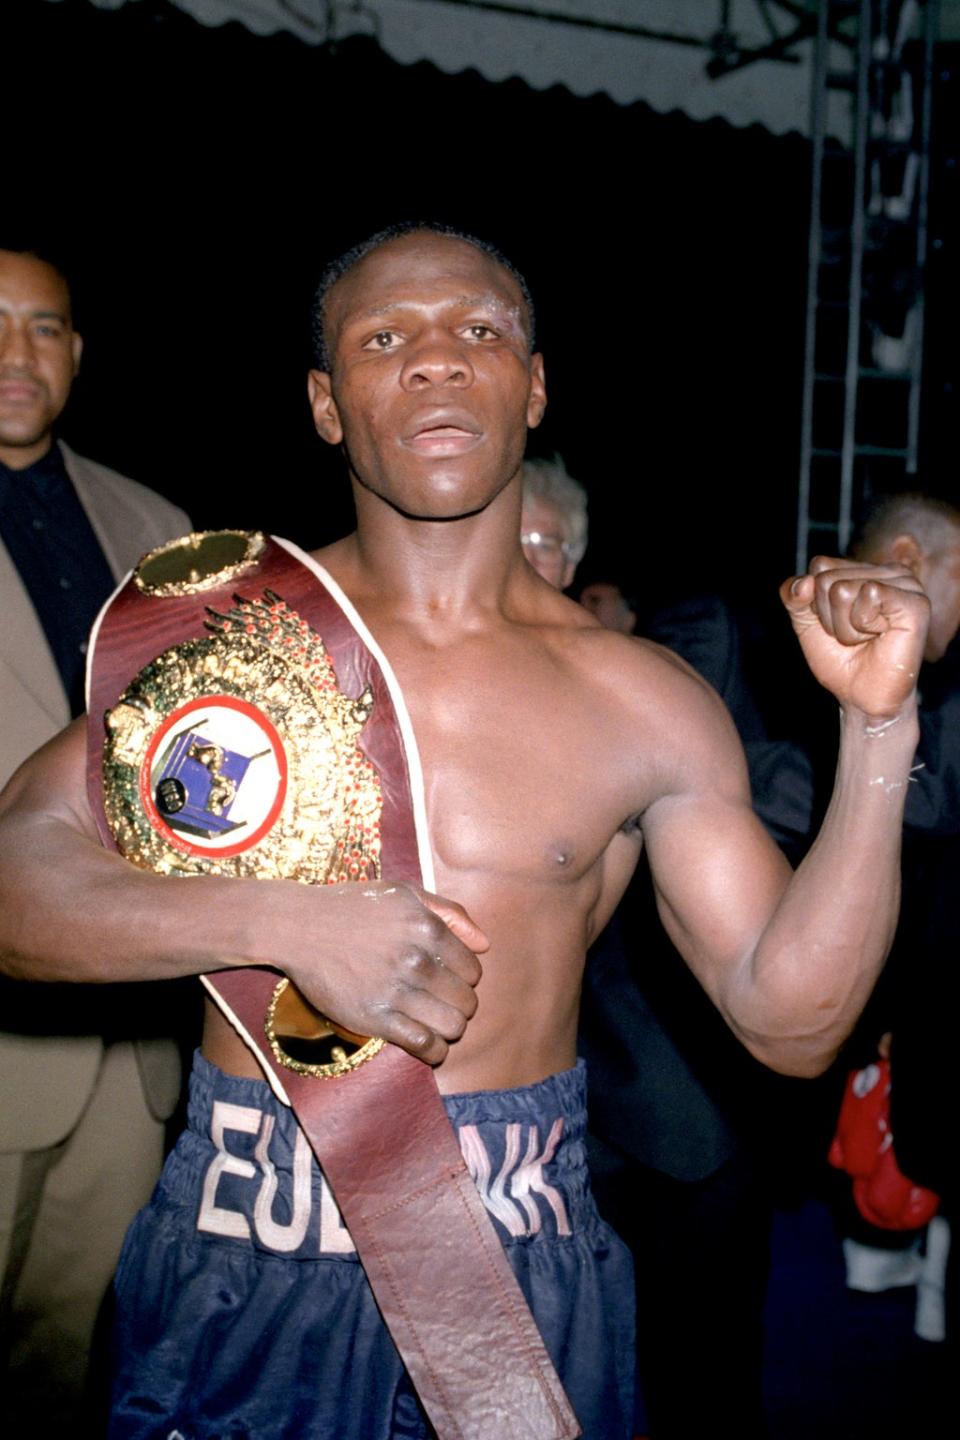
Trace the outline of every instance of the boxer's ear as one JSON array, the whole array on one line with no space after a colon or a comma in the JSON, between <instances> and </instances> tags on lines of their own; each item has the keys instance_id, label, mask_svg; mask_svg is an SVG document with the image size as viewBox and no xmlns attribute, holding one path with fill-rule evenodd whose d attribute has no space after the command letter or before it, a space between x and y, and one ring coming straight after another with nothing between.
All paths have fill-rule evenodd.
<instances>
[{"instance_id":1,"label":"boxer's ear","mask_svg":"<svg viewBox=\"0 0 960 1440\"><path fill-rule=\"evenodd\" d=\"M546 408L547 401L543 358L541 354L537 353L532 356L530 365L531 383L530 393L527 410L527 423L529 428L536 428L540 423Z\"/></svg>"},{"instance_id":2,"label":"boxer's ear","mask_svg":"<svg viewBox=\"0 0 960 1440\"><path fill-rule=\"evenodd\" d=\"M320 436L328 443L336 445L343 440L343 431L337 406L332 393L331 379L329 373L319 370L310 370L308 377L308 395L316 428Z\"/></svg>"},{"instance_id":3,"label":"boxer's ear","mask_svg":"<svg viewBox=\"0 0 960 1440\"><path fill-rule=\"evenodd\" d=\"M909 533L904 533L896 537L889 546L889 556L891 561L896 564L902 565L918 578L922 579L921 572L923 568L924 558L923 552L915 537Z\"/></svg>"}]
</instances>

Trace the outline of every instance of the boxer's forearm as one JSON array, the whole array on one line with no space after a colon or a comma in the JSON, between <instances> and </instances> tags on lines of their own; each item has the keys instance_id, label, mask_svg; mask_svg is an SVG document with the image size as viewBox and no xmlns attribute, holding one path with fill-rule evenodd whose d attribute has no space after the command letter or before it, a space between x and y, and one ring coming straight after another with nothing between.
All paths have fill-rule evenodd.
<instances>
[{"instance_id":1,"label":"boxer's forearm","mask_svg":"<svg viewBox=\"0 0 960 1440\"><path fill-rule=\"evenodd\" d=\"M0 824L0 969L11 978L57 982L109 983L114 981L167 979L253 962L249 949L251 938L245 895L226 880L175 880L140 870L77 831L59 817L14 814Z\"/></svg>"},{"instance_id":2,"label":"boxer's forearm","mask_svg":"<svg viewBox=\"0 0 960 1440\"><path fill-rule=\"evenodd\" d=\"M900 897L900 845L904 802L917 743L918 728L915 707L893 722L876 723L856 711L842 716L840 756L833 797L818 838L793 877L750 959L735 971L726 1002L734 1027L756 1055L778 1069L797 1074L817 1074L829 1065L856 1022L880 973L895 932Z\"/></svg>"},{"instance_id":3,"label":"boxer's forearm","mask_svg":"<svg viewBox=\"0 0 960 1440\"><path fill-rule=\"evenodd\" d=\"M486 948L486 939L459 906L406 885L377 882L309 887L292 881L162 876L135 868L57 815L13 811L0 822L0 972L19 980L96 983L167 979L249 965L269 966L288 975L319 1010L355 1033L381 1035L430 1063L439 1063L476 1009L475 986L482 972L473 951Z\"/></svg>"}]
</instances>

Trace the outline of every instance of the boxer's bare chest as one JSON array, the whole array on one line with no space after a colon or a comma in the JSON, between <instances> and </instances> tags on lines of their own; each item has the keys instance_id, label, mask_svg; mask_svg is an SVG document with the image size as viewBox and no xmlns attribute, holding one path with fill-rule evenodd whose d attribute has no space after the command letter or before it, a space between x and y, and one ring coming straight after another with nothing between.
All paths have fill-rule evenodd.
<instances>
[{"instance_id":1,"label":"boxer's bare chest","mask_svg":"<svg viewBox=\"0 0 960 1440\"><path fill-rule=\"evenodd\" d=\"M601 688L590 683L589 670L565 657L562 643L509 627L449 644L431 645L387 625L383 640L408 704L422 762L433 847L439 874L502 874L534 884L569 884L591 871L626 821L644 782L635 771L636 737L624 733L622 712L605 703Z\"/></svg>"}]
</instances>

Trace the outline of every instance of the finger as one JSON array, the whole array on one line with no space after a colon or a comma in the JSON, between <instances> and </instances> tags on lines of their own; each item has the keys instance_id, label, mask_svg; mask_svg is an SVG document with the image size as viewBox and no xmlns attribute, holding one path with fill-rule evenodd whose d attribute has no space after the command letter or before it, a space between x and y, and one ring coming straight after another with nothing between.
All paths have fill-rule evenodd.
<instances>
[{"instance_id":1,"label":"finger","mask_svg":"<svg viewBox=\"0 0 960 1440\"><path fill-rule=\"evenodd\" d=\"M429 967L435 965L441 972L440 979L433 979L432 983L452 984L454 980L469 987L477 986L483 971L475 953L457 937L440 916L422 904L417 922L408 933L408 949L399 956L401 968L406 967L408 977L420 969L425 977Z\"/></svg>"},{"instance_id":2,"label":"finger","mask_svg":"<svg viewBox=\"0 0 960 1440\"><path fill-rule=\"evenodd\" d=\"M816 577L833 571L836 578L851 578L875 576L893 577L900 576L909 577L913 574L903 565L896 563L876 563L848 558L831 557L817 555L810 562L808 573Z\"/></svg>"},{"instance_id":3,"label":"finger","mask_svg":"<svg viewBox=\"0 0 960 1440\"><path fill-rule=\"evenodd\" d=\"M832 623L826 597L830 585L839 581L852 581L875 580L893 585L897 589L922 593L922 587L916 576L905 566L893 564L884 565L860 564L832 557L816 556L810 563L808 575L791 577L780 586L780 596L783 604L794 617L800 617L807 608L830 628ZM821 596L819 604L816 597Z\"/></svg>"},{"instance_id":4,"label":"finger","mask_svg":"<svg viewBox=\"0 0 960 1440\"><path fill-rule=\"evenodd\" d=\"M886 627L882 619L880 590L876 583L851 580L830 580L822 575L818 577L817 612L825 629L843 645L861 644L866 636L882 632ZM861 624L857 623L855 616L860 616Z\"/></svg>"},{"instance_id":5,"label":"finger","mask_svg":"<svg viewBox=\"0 0 960 1440\"><path fill-rule=\"evenodd\" d=\"M825 632L836 639L838 622L842 627L845 605L848 609L853 597L853 590L846 587L845 582L837 579L834 571L820 570L814 578L814 591L812 609Z\"/></svg>"},{"instance_id":6,"label":"finger","mask_svg":"<svg viewBox=\"0 0 960 1440\"><path fill-rule=\"evenodd\" d=\"M818 555L809 560L808 573L814 577L825 571L841 569L850 563L846 560L841 558Z\"/></svg>"},{"instance_id":7,"label":"finger","mask_svg":"<svg viewBox=\"0 0 960 1440\"><path fill-rule=\"evenodd\" d=\"M441 919L450 931L466 946L475 953L482 953L489 949L489 940L483 931L475 924L461 905L426 891L420 891L422 901L431 911Z\"/></svg>"},{"instance_id":8,"label":"finger","mask_svg":"<svg viewBox=\"0 0 960 1440\"><path fill-rule=\"evenodd\" d=\"M467 1028L469 1019L476 1008L474 992L470 990L469 1015L456 1006L445 1003L434 995L422 990L407 990L398 993L393 1009L448 1043L460 1039Z\"/></svg>"},{"instance_id":9,"label":"finger","mask_svg":"<svg viewBox=\"0 0 960 1440\"><path fill-rule=\"evenodd\" d=\"M433 1066L439 1065L446 1057L449 1047L446 1041L429 1028L399 1011L391 1011L386 1013L378 1027L382 1038L406 1051L415 1057Z\"/></svg>"},{"instance_id":10,"label":"finger","mask_svg":"<svg viewBox=\"0 0 960 1440\"><path fill-rule=\"evenodd\" d=\"M891 627L890 619L886 613L885 592L887 588L875 582L860 585L850 607L850 620L852 628L861 635L874 635L883 633Z\"/></svg>"},{"instance_id":11,"label":"finger","mask_svg":"<svg viewBox=\"0 0 960 1440\"><path fill-rule=\"evenodd\" d=\"M425 995L434 1001L456 1010L466 1018L472 1017L477 1007L475 980L465 978L446 963L441 953L431 953L419 947L411 947L401 958L394 986L400 994ZM469 956L479 975L479 964L471 952L463 952ZM405 1004L408 1013L414 1013Z\"/></svg>"},{"instance_id":12,"label":"finger","mask_svg":"<svg viewBox=\"0 0 960 1440\"><path fill-rule=\"evenodd\" d=\"M826 603L829 607L829 621L823 622L832 626L831 632L844 645L855 645L897 627L897 617L904 615L906 594L897 586L883 584L872 578L868 580L846 580L834 582L825 592Z\"/></svg>"},{"instance_id":13,"label":"finger","mask_svg":"<svg viewBox=\"0 0 960 1440\"><path fill-rule=\"evenodd\" d=\"M780 597L783 604L791 615L798 616L805 610L809 609L812 603L815 589L815 581L811 575L791 577L784 581L780 588Z\"/></svg>"},{"instance_id":14,"label":"finger","mask_svg":"<svg viewBox=\"0 0 960 1440\"><path fill-rule=\"evenodd\" d=\"M899 588L921 591L923 587L914 572L904 565L897 563L875 563L818 556L810 562L810 573L816 577L832 574L833 579L854 580L873 579L883 582L892 582Z\"/></svg>"},{"instance_id":15,"label":"finger","mask_svg":"<svg viewBox=\"0 0 960 1440\"><path fill-rule=\"evenodd\" d=\"M835 633L842 643L854 644L870 637L885 634L893 630L915 631L922 625L925 617L926 602L922 591L871 579L866 582L842 582L831 595L835 619Z\"/></svg>"},{"instance_id":16,"label":"finger","mask_svg":"<svg viewBox=\"0 0 960 1440\"><path fill-rule=\"evenodd\" d=\"M838 578L837 572L822 569L817 572L794 577L784 582L780 589L781 600L794 619L801 620L805 618L811 623L829 624L829 604L826 598L831 584Z\"/></svg>"},{"instance_id":17,"label":"finger","mask_svg":"<svg viewBox=\"0 0 960 1440\"><path fill-rule=\"evenodd\" d=\"M845 645L858 644L870 636L882 633L889 628L884 613L888 604L895 608L902 593L898 585L881 583L878 577L878 567L849 567L844 570L821 570L816 577L815 611L825 631Z\"/></svg>"}]
</instances>

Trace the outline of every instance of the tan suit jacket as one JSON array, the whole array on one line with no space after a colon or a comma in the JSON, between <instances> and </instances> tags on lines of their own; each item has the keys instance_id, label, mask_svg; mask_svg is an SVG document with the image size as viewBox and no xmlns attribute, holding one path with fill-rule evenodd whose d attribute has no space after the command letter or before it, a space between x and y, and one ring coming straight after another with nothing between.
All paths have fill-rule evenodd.
<instances>
[{"instance_id":1,"label":"tan suit jacket","mask_svg":"<svg viewBox=\"0 0 960 1440\"><path fill-rule=\"evenodd\" d=\"M56 1144L74 1128L95 1083L103 1052L103 1041L99 1033L75 1033L77 1008L98 1014L98 997L70 992L65 998L45 986L7 983L0 993L0 1095L0 1151L38 1150ZM59 674L38 619L13 562L0 541L0 786L26 757L65 726L71 717ZM188 517L159 495L109 469L77 455L61 443L67 469L115 578L119 581L146 550L190 529ZM176 1104L180 1074L178 1054L171 1041L151 1039L136 1042L138 1066L148 1106L157 1119L166 1119ZM66 1034L55 1034L57 1006L65 1000L65 1013L73 1017Z\"/></svg>"}]
</instances>

